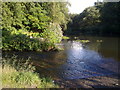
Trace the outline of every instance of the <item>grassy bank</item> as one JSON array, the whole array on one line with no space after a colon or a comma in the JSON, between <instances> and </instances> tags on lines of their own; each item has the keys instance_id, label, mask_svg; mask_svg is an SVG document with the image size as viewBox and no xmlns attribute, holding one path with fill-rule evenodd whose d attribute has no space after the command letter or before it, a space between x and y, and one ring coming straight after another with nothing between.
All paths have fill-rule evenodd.
<instances>
[{"instance_id":1,"label":"grassy bank","mask_svg":"<svg viewBox=\"0 0 120 90\"><path fill-rule=\"evenodd\" d=\"M2 64L2 75L0 75L2 79L2 87L5 88L58 88L58 86L54 84L51 78L43 78L43 77L41 78L39 74L35 72L35 67L31 65L29 60L28 60L24 62L21 60L16 59L16 57L11 57L13 58L3 58L2 61L3 61Z\"/></svg>"}]
</instances>

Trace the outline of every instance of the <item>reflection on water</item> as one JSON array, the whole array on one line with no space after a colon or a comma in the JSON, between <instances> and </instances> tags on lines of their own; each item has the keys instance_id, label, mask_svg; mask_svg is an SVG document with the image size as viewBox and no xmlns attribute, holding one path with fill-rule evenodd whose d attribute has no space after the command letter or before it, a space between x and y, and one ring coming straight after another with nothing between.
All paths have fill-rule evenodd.
<instances>
[{"instance_id":1,"label":"reflection on water","mask_svg":"<svg viewBox=\"0 0 120 90\"><path fill-rule=\"evenodd\" d=\"M68 44L67 47L66 51L67 55L67 62L59 67L58 70L59 68L58 76L60 73L61 78L68 79L75 79L86 78L95 76L99 76L108 75L117 74L118 70L118 66L117 68L118 63L112 59L106 59L102 57L99 53L94 50L91 50L82 46L85 46L82 43L74 41L70 41L66 44ZM68 46L69 44L69 48Z\"/></svg>"},{"instance_id":2,"label":"reflection on water","mask_svg":"<svg viewBox=\"0 0 120 90\"><path fill-rule=\"evenodd\" d=\"M67 62L71 63L84 62L85 60L89 61L90 59L94 60L98 61L97 60L101 59L101 56L96 52L92 50L89 50L83 47L82 43L74 41L70 42L67 44L69 45L69 49L66 50L67 56Z\"/></svg>"},{"instance_id":3,"label":"reflection on water","mask_svg":"<svg viewBox=\"0 0 120 90\"><path fill-rule=\"evenodd\" d=\"M91 42L87 43L82 43L74 40L68 41L64 41L62 42L64 43L60 44L65 49L64 51L54 52L46 52L42 53L36 52L21 52L23 53L18 52L14 52L14 53L23 58L26 58L31 57L33 64L37 66L37 70L38 72L48 76L50 76L54 78L71 79L75 79L86 78L95 76L114 75L118 75L118 65L120 58L118 58L118 38L113 38L95 37L82 37L81 35L80 39L87 39ZM103 42L100 42L101 41Z\"/></svg>"}]
</instances>

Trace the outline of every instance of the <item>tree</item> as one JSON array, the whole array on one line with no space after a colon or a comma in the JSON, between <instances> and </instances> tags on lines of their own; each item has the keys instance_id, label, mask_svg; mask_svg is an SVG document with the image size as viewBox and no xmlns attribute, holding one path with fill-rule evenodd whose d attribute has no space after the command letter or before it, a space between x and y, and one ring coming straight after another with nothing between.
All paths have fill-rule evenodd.
<instances>
[{"instance_id":1,"label":"tree","mask_svg":"<svg viewBox=\"0 0 120 90\"><path fill-rule=\"evenodd\" d=\"M103 35L118 35L120 34L120 30L119 30L120 28L119 23L120 25L119 19L120 21L119 15L120 17L120 4L119 2L115 2L109 3L111 2L102 3L102 2L98 4L95 4L95 6L89 7L84 10L81 14L74 16L74 18L72 18L72 23L69 24L70 28L72 28L71 31L73 28L74 32L75 30L85 34Z\"/></svg>"},{"instance_id":2,"label":"tree","mask_svg":"<svg viewBox=\"0 0 120 90\"><path fill-rule=\"evenodd\" d=\"M69 20L68 9L67 5L70 3L64 2L50 2L48 3L41 3L42 7L46 10L48 14L47 15L52 19L52 23L56 23L60 25L63 31L64 30L66 29L66 25L68 22Z\"/></svg>"},{"instance_id":3,"label":"tree","mask_svg":"<svg viewBox=\"0 0 120 90\"><path fill-rule=\"evenodd\" d=\"M59 43L62 39L63 34L62 29L62 25L66 25L67 21L67 9L66 5L68 4L59 3L55 3L49 2L51 3L32 2L3 2L2 5L2 24L3 24L1 28L2 28L3 32L3 49L6 50L37 50L41 49L46 50L49 48L49 50L55 47L55 43ZM39 39L42 38L43 38L43 40ZM49 37L49 41L48 39ZM23 40L25 41L22 41Z\"/></svg>"}]
</instances>

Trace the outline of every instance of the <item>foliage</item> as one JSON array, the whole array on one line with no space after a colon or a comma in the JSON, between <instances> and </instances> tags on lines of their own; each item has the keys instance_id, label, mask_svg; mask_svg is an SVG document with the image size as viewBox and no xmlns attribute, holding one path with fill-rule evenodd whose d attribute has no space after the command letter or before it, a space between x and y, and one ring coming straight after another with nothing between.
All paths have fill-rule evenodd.
<instances>
[{"instance_id":1,"label":"foliage","mask_svg":"<svg viewBox=\"0 0 120 90\"><path fill-rule=\"evenodd\" d=\"M98 7L92 6L94 7L89 7L85 9L82 13L74 15L71 15L71 22L69 22L68 27L69 27L67 33L71 32L69 33L73 34L72 33L74 34L74 31L77 35L78 34L81 32L82 33L87 33L85 34L90 33L92 33L90 32L95 33L95 31L90 29L92 28L90 27L95 27L101 22L100 17L100 9L99 11Z\"/></svg>"},{"instance_id":2,"label":"foliage","mask_svg":"<svg viewBox=\"0 0 120 90\"><path fill-rule=\"evenodd\" d=\"M13 56L9 58L10 57L6 56L3 58L2 59L2 67L8 66L9 68L9 66L13 68L18 71L19 71L28 72L26 71L30 72L34 72L35 71L35 67L31 65L33 64L29 62L31 61L30 60L29 57L26 61L21 59L17 59L17 56L13 55Z\"/></svg>"},{"instance_id":3,"label":"foliage","mask_svg":"<svg viewBox=\"0 0 120 90\"><path fill-rule=\"evenodd\" d=\"M63 36L63 39L71 39L69 37L65 36Z\"/></svg>"},{"instance_id":4,"label":"foliage","mask_svg":"<svg viewBox=\"0 0 120 90\"><path fill-rule=\"evenodd\" d=\"M2 61L3 59L2 66L2 84L3 88L47 88L45 87L50 88L58 88L58 86L53 83L51 78L47 78L49 77L45 78L41 77L41 79L38 74L38 73L35 72L35 68L32 65L28 60L24 62L21 62L24 60L20 60L15 57L11 57L13 58L3 58Z\"/></svg>"},{"instance_id":5,"label":"foliage","mask_svg":"<svg viewBox=\"0 0 120 90\"><path fill-rule=\"evenodd\" d=\"M7 29L9 26L13 27L18 30L20 29L24 30L25 29L34 31L41 32L41 30L45 29L47 28L45 28L48 23L50 20L50 19L46 14L45 10L43 10L41 6L40 7L39 3L24 3L16 2L18 3L11 2L9 3L3 3L3 11L2 15L3 23L2 21L3 25L3 29Z\"/></svg>"},{"instance_id":6,"label":"foliage","mask_svg":"<svg viewBox=\"0 0 120 90\"><path fill-rule=\"evenodd\" d=\"M104 6L101 10L101 21L102 21L101 25L103 30L102 33L107 34L115 35L119 35L120 33L120 21L119 23L120 18L119 15L120 17L120 2L116 2L112 3L108 2L110 3L104 3Z\"/></svg>"},{"instance_id":7,"label":"foliage","mask_svg":"<svg viewBox=\"0 0 120 90\"><path fill-rule=\"evenodd\" d=\"M48 16L52 19L52 23L56 23L60 25L62 28L62 30L66 30L67 28L66 24L67 24L70 18L69 19L68 11L68 7L66 7L70 4L67 2L62 2L64 3L60 2L62 3L58 2L53 2L47 3L49 2L45 3L42 3L42 5L48 13Z\"/></svg>"},{"instance_id":8,"label":"foliage","mask_svg":"<svg viewBox=\"0 0 120 90\"><path fill-rule=\"evenodd\" d=\"M99 4L95 4L94 6L86 8L83 12L77 15L72 15L71 17L72 21L68 24L69 29L68 33L70 31L72 33L76 32L76 34L82 33L83 34L101 35L114 35L118 36L120 33L120 29L119 31L120 27L119 24L120 24L119 20L120 20L119 16L120 4L120 3L115 2L113 3L109 3L111 2L104 3L100 2Z\"/></svg>"},{"instance_id":9,"label":"foliage","mask_svg":"<svg viewBox=\"0 0 120 90\"><path fill-rule=\"evenodd\" d=\"M51 23L48 28L49 29L45 30L42 34L44 34L42 36L46 39L44 40L50 43L58 43L62 40L63 34L61 30L61 26L60 28L59 24L53 23Z\"/></svg>"},{"instance_id":10,"label":"foliage","mask_svg":"<svg viewBox=\"0 0 120 90\"><path fill-rule=\"evenodd\" d=\"M50 2L45 3L35 2L3 2L2 5L2 25L0 28L2 29L3 35L2 37L3 41L3 45L2 49L5 50L21 50L19 51L28 50L37 51L48 50L48 51L54 48L56 46L53 44L61 42L62 37L62 32L63 26L62 28L63 23L65 26L67 22L67 5L66 3L54 3ZM52 9L52 13L51 11Z\"/></svg>"},{"instance_id":11,"label":"foliage","mask_svg":"<svg viewBox=\"0 0 120 90\"><path fill-rule=\"evenodd\" d=\"M16 34L18 35L14 34L12 35L8 34L10 35L6 35L5 34L3 31L4 36L5 35L2 39L3 45L3 50L19 50L20 51L25 50L29 50L40 51L41 49L40 42L38 40L30 38L23 34Z\"/></svg>"}]
</instances>

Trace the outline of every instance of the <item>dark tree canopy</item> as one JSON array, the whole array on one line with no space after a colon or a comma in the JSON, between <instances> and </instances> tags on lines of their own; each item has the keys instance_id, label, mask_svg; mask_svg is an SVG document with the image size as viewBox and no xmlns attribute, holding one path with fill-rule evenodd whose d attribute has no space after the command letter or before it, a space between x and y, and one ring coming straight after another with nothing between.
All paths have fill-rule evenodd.
<instances>
[{"instance_id":1,"label":"dark tree canopy","mask_svg":"<svg viewBox=\"0 0 120 90\"><path fill-rule=\"evenodd\" d=\"M116 2L112 2L104 3L106 2L102 3L102 2L98 4L96 2L95 6L90 7L86 8L83 12L78 15L73 15L75 16L70 18L72 19L71 23L68 24L69 30L70 28L71 33L75 31L86 34L101 35L117 35L117 37L120 33L120 16L119 18L120 14L120 3Z\"/></svg>"}]
</instances>

